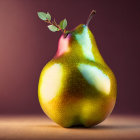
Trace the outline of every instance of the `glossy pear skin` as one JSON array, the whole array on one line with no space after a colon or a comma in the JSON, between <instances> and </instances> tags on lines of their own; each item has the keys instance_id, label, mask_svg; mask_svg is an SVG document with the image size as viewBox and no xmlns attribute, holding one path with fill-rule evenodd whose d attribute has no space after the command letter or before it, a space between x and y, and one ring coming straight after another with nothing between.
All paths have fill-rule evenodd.
<instances>
[{"instance_id":1,"label":"glossy pear skin","mask_svg":"<svg viewBox=\"0 0 140 140\"><path fill-rule=\"evenodd\" d=\"M77 125L82 125L88 127L95 125L103 121L112 111L114 107L116 99L117 88L115 76L111 70L104 61L97 47L96 42L93 35L89 29L86 25L81 24L65 37L62 35L59 40L57 52L55 56L43 69L40 76L38 90L38 95L40 104L44 112L54 121L60 125L64 127L71 127Z\"/></svg>"}]
</instances>

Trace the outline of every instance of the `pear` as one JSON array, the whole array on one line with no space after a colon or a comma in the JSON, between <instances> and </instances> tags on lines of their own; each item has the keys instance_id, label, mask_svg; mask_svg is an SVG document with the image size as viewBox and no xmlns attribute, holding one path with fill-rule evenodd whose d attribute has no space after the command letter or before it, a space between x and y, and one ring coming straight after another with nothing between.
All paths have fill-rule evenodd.
<instances>
[{"instance_id":1,"label":"pear","mask_svg":"<svg viewBox=\"0 0 140 140\"><path fill-rule=\"evenodd\" d=\"M111 70L105 62L99 51L94 37L92 33L88 27L89 19L86 25L85 24L81 24L71 31L66 35L61 35L58 44L58 49L53 59L49 62L46 65L43 69L40 76L38 88L38 95L40 104L43 110L48 116L50 118L58 124L63 127L71 127L79 125L86 127L90 127L98 124L104 120L112 111L114 107L116 101L117 87L115 76Z\"/></svg>"}]
</instances>

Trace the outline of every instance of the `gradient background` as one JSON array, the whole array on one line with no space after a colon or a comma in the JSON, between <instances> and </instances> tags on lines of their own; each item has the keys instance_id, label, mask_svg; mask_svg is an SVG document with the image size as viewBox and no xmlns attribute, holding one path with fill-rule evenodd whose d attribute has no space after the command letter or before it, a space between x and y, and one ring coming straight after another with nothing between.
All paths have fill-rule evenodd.
<instances>
[{"instance_id":1,"label":"gradient background","mask_svg":"<svg viewBox=\"0 0 140 140\"><path fill-rule=\"evenodd\" d=\"M48 30L45 23L38 18L37 11L49 11L53 17L55 17L58 22L66 17L68 21L68 29L72 29L80 23L85 23L89 14L92 9L95 9L97 12L94 19L90 23L90 28L94 34L100 51L103 57L115 74L118 82L118 93L117 102L113 113L128 114L140 114L140 61L140 42L140 4L138 0L116 0L108 0L104 1L98 0L29 0L0 0L0 114L41 114L43 113L39 105L37 92L39 75L42 69L45 65L54 55L57 49L57 45L61 32L53 33Z\"/></svg>"}]
</instances>

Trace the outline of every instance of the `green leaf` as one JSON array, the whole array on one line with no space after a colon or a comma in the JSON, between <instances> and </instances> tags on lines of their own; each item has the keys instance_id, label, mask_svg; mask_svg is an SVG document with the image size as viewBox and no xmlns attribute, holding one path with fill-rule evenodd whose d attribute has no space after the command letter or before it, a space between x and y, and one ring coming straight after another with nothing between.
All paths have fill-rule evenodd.
<instances>
[{"instance_id":1,"label":"green leaf","mask_svg":"<svg viewBox=\"0 0 140 140\"><path fill-rule=\"evenodd\" d=\"M37 13L39 18L43 20L44 20L48 19L46 17L46 13L42 12L39 12Z\"/></svg>"},{"instance_id":2,"label":"green leaf","mask_svg":"<svg viewBox=\"0 0 140 140\"><path fill-rule=\"evenodd\" d=\"M48 27L50 31L55 32L60 30L55 26L53 25L49 25Z\"/></svg>"},{"instance_id":3,"label":"green leaf","mask_svg":"<svg viewBox=\"0 0 140 140\"><path fill-rule=\"evenodd\" d=\"M61 29L65 29L67 25L67 20L65 19L61 21L59 25L60 25Z\"/></svg>"},{"instance_id":4,"label":"green leaf","mask_svg":"<svg viewBox=\"0 0 140 140\"><path fill-rule=\"evenodd\" d=\"M47 12L46 16L49 21L51 20L51 15Z\"/></svg>"},{"instance_id":5,"label":"green leaf","mask_svg":"<svg viewBox=\"0 0 140 140\"><path fill-rule=\"evenodd\" d=\"M39 12L37 13L39 18L43 20L51 20L51 17L49 13Z\"/></svg>"}]
</instances>

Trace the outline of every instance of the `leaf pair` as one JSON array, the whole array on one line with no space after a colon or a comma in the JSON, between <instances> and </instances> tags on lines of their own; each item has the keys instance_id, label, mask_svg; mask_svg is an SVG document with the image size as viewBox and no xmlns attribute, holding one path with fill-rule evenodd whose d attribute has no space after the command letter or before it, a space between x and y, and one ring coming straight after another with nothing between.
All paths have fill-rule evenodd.
<instances>
[{"instance_id":1,"label":"leaf pair","mask_svg":"<svg viewBox=\"0 0 140 140\"><path fill-rule=\"evenodd\" d=\"M48 12L46 13L42 12L38 12L38 17L43 20L49 20L50 21L51 20L51 16Z\"/></svg>"},{"instance_id":2,"label":"leaf pair","mask_svg":"<svg viewBox=\"0 0 140 140\"><path fill-rule=\"evenodd\" d=\"M58 26L61 28L59 30L59 28L53 25L49 25L48 27L50 31L51 30L53 32L59 31L61 29L64 30L66 28L67 24L67 20L65 19L63 20L62 20Z\"/></svg>"}]
</instances>

